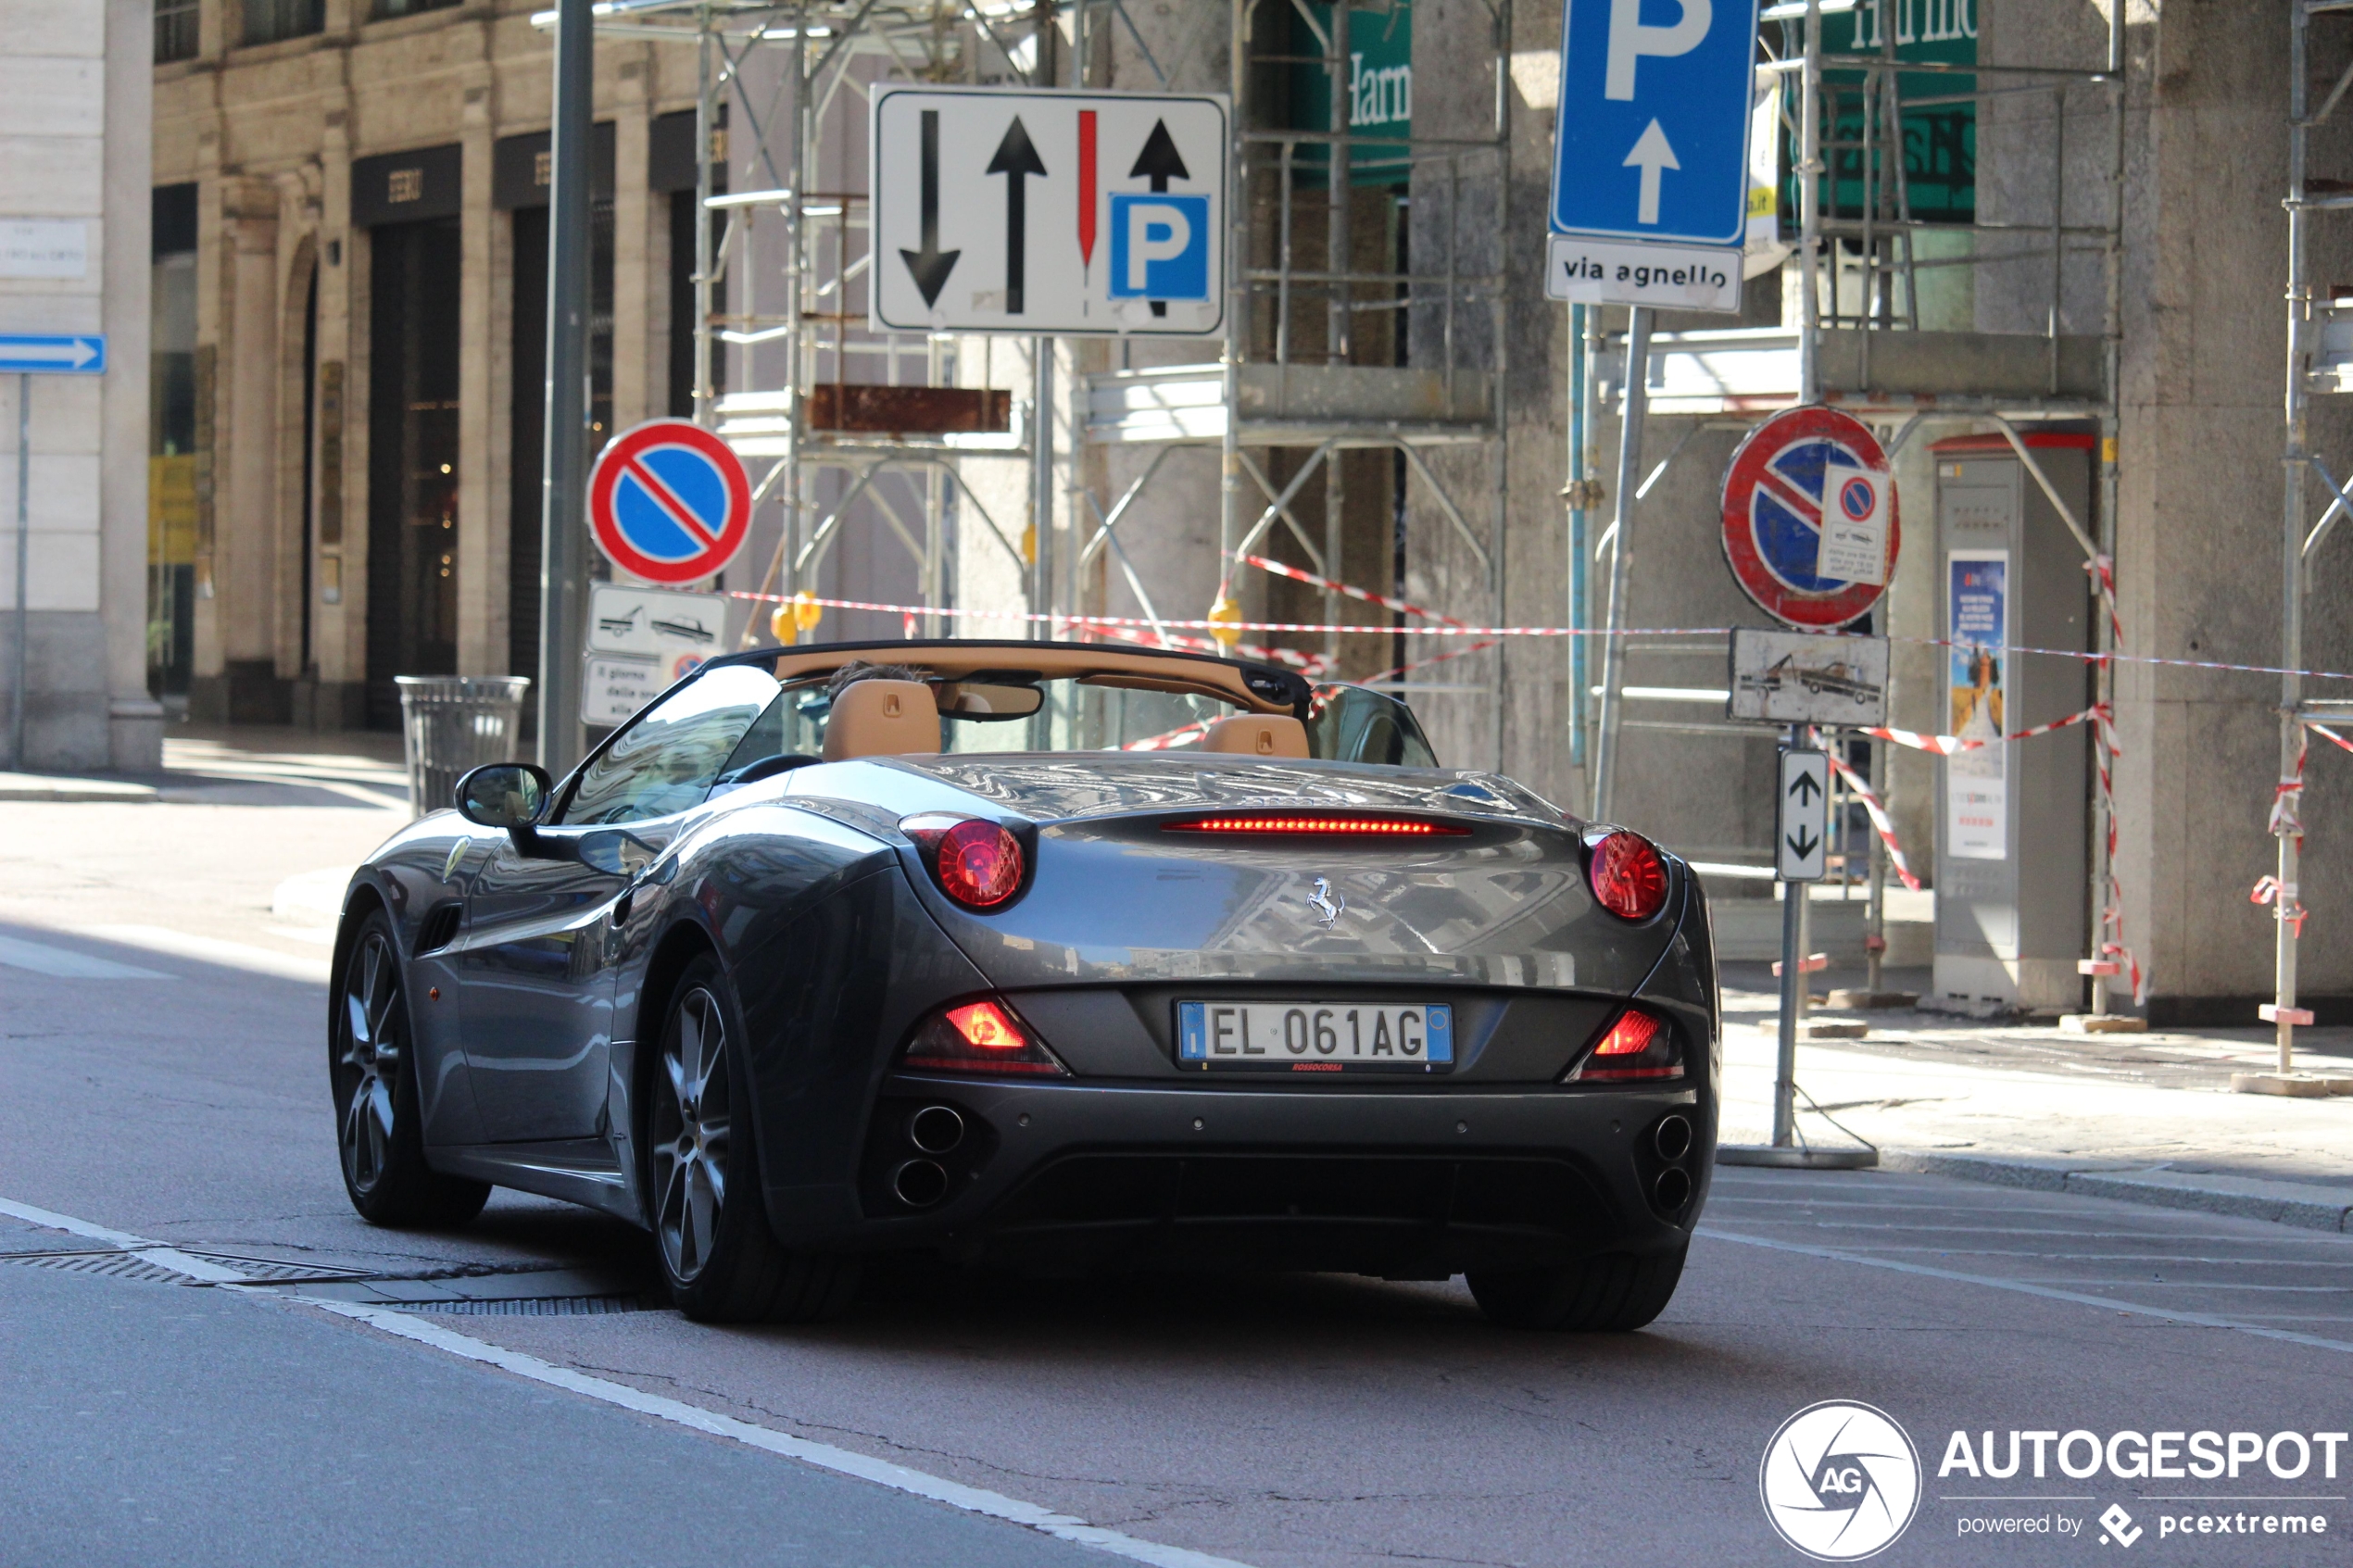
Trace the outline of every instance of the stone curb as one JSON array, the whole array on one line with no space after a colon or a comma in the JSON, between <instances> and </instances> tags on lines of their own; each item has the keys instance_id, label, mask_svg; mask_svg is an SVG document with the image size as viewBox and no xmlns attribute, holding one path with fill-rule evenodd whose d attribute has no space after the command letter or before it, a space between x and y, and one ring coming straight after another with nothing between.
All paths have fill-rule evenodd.
<instances>
[{"instance_id":1,"label":"stone curb","mask_svg":"<svg viewBox=\"0 0 2353 1568\"><path fill-rule=\"evenodd\" d=\"M157 801L159 793L156 786L121 780L0 772L0 803L145 803Z\"/></svg>"},{"instance_id":2,"label":"stone curb","mask_svg":"<svg viewBox=\"0 0 2353 1568\"><path fill-rule=\"evenodd\" d=\"M2105 1162L2022 1157L2000 1158L1927 1151L1882 1149L1881 1169L1941 1175L1992 1185L2106 1198L2145 1205L2251 1219L2311 1230L2342 1233L2353 1228L2353 1190L2296 1183L2136 1166L2119 1161Z\"/></svg>"}]
</instances>

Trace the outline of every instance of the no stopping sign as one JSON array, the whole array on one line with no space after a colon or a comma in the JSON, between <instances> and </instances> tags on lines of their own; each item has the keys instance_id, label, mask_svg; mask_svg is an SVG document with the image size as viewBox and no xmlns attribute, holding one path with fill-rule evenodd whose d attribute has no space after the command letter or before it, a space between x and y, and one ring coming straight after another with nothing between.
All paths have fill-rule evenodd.
<instances>
[{"instance_id":1,"label":"no stopping sign","mask_svg":"<svg viewBox=\"0 0 2353 1568\"><path fill-rule=\"evenodd\" d=\"M717 435L686 420L661 420L641 424L616 436L598 456L587 488L589 521L597 545L615 566L648 583L675 586L706 579L722 570L741 548L749 533L752 497L741 461Z\"/></svg>"}]
</instances>

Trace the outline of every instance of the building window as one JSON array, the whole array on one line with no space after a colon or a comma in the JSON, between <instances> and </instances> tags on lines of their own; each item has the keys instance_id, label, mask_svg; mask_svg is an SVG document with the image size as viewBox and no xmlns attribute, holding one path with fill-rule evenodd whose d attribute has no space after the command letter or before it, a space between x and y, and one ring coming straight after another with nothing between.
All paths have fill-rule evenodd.
<instances>
[{"instance_id":1,"label":"building window","mask_svg":"<svg viewBox=\"0 0 2353 1568\"><path fill-rule=\"evenodd\" d=\"M244 44L262 44L321 32L324 25L324 0L244 0Z\"/></svg>"},{"instance_id":2,"label":"building window","mask_svg":"<svg viewBox=\"0 0 2353 1568\"><path fill-rule=\"evenodd\" d=\"M461 0L373 0L372 13L374 19L390 19L453 6L459 4Z\"/></svg>"},{"instance_id":3,"label":"building window","mask_svg":"<svg viewBox=\"0 0 2353 1568\"><path fill-rule=\"evenodd\" d=\"M154 0L154 61L157 64L186 60L197 56L199 45L198 28L199 0Z\"/></svg>"}]
</instances>

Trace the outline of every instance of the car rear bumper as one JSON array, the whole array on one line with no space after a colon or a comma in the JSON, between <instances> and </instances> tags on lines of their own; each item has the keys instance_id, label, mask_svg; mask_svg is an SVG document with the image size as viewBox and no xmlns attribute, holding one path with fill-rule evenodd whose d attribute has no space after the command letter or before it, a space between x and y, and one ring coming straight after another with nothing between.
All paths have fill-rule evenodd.
<instances>
[{"instance_id":1,"label":"car rear bumper","mask_svg":"<svg viewBox=\"0 0 2353 1568\"><path fill-rule=\"evenodd\" d=\"M1604 1251L1659 1252L1683 1247L1703 1203L1717 1131L1712 1099L1691 1084L1626 1092L1533 1086L1477 1092L1118 1085L894 1074L875 1107L858 1175L856 1223L778 1224L787 1245L868 1250L920 1249L1046 1271L1155 1264L1338 1270L1435 1278L1469 1269L1558 1262ZM936 1105L953 1109L963 1130L948 1148L909 1132L914 1112ZM1688 1126L1688 1146L1667 1159L1659 1151L1659 1126L1676 1115Z\"/></svg>"}]
</instances>

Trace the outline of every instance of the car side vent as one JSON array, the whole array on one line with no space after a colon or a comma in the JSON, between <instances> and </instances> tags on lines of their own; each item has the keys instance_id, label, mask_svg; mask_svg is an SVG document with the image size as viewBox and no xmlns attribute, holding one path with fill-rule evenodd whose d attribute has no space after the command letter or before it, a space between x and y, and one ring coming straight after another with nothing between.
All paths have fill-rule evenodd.
<instances>
[{"instance_id":1,"label":"car side vent","mask_svg":"<svg viewBox=\"0 0 2353 1568\"><path fill-rule=\"evenodd\" d=\"M419 955L436 950L447 946L458 934L462 912L462 904L453 901L436 906L425 915L417 938L414 952Z\"/></svg>"}]
</instances>

